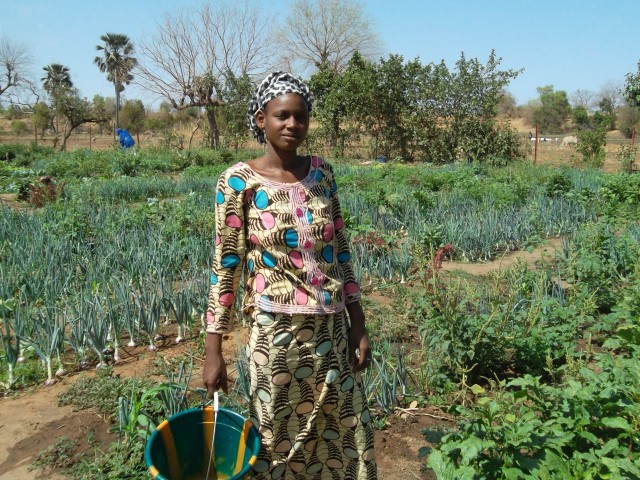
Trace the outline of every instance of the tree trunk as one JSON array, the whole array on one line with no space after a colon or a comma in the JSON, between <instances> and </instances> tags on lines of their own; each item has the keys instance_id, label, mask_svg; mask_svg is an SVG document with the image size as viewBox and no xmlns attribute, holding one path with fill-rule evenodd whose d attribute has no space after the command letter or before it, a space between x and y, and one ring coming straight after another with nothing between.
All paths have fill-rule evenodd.
<instances>
[{"instance_id":1,"label":"tree trunk","mask_svg":"<svg viewBox=\"0 0 640 480\"><path fill-rule=\"evenodd\" d=\"M116 82L114 82L115 90L116 102L115 119L115 123L113 133L115 139L116 136L116 131L119 127L119 119L120 101L120 97L119 84Z\"/></svg>"},{"instance_id":2,"label":"tree trunk","mask_svg":"<svg viewBox=\"0 0 640 480\"><path fill-rule=\"evenodd\" d=\"M210 147L213 149L217 149L219 145L219 130L216 117L215 110L215 106L206 106L206 114L210 129Z\"/></svg>"}]
</instances>

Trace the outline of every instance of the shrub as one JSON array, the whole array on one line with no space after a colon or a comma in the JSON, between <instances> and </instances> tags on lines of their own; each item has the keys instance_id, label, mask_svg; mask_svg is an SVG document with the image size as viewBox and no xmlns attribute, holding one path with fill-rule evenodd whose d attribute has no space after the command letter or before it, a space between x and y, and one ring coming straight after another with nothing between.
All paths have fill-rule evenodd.
<instances>
[{"instance_id":1,"label":"shrub","mask_svg":"<svg viewBox=\"0 0 640 480\"><path fill-rule=\"evenodd\" d=\"M626 173L631 173L634 169L637 150L637 147L629 145L621 145L616 152L616 159L620 162L622 171Z\"/></svg>"},{"instance_id":2,"label":"shrub","mask_svg":"<svg viewBox=\"0 0 640 480\"><path fill-rule=\"evenodd\" d=\"M618 116L618 120L620 131L624 136L626 138L631 138L633 130L635 127L636 133L640 132L640 109L630 106L623 106L619 111Z\"/></svg>"},{"instance_id":3,"label":"shrub","mask_svg":"<svg viewBox=\"0 0 640 480\"><path fill-rule=\"evenodd\" d=\"M11 127L14 134L18 136L22 136L23 134L28 133L29 129L27 125L24 121L18 120L16 120L11 123Z\"/></svg>"},{"instance_id":4,"label":"shrub","mask_svg":"<svg viewBox=\"0 0 640 480\"><path fill-rule=\"evenodd\" d=\"M593 130L583 130L577 132L578 142L575 148L582 156L582 163L586 166L592 168L600 168L604 165L605 153L604 147L606 144L606 128L600 127Z\"/></svg>"}]
</instances>

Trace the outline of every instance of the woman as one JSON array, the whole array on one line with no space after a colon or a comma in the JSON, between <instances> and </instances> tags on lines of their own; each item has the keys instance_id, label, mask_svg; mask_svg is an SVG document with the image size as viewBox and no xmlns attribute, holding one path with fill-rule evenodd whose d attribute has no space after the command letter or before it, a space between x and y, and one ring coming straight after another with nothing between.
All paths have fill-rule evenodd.
<instances>
[{"instance_id":1,"label":"woman","mask_svg":"<svg viewBox=\"0 0 640 480\"><path fill-rule=\"evenodd\" d=\"M371 363L371 351L359 291L353 274L332 167L318 157L296 154L308 131L312 97L307 86L288 73L274 72L266 77L257 88L248 112L249 125L258 141L266 145L266 154L252 161L233 165L220 176L216 194L216 247L207 317L206 357L203 380L211 397L216 389L228 390L226 366L221 352L222 336L227 330L241 274L244 270L245 286L243 310L250 324L249 355L251 390L250 417L261 433L262 447L254 468L257 479L332 479L371 480L377 478L373 449L374 437L359 372Z\"/></svg>"}]
</instances>

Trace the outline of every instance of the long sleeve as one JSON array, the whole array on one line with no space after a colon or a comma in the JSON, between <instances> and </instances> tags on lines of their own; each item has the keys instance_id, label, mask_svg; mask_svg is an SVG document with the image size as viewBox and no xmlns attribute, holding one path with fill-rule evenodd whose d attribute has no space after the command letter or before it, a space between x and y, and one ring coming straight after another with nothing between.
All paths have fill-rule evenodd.
<instances>
[{"instance_id":1,"label":"long sleeve","mask_svg":"<svg viewBox=\"0 0 640 480\"><path fill-rule=\"evenodd\" d=\"M246 245L244 202L246 185L240 178L231 174L227 171L222 174L218 181L216 191L216 224L215 253L211 276L211 283L207 313L207 333L225 333L230 323L232 309L238 289L241 274L244 264Z\"/></svg>"},{"instance_id":2,"label":"long sleeve","mask_svg":"<svg viewBox=\"0 0 640 480\"><path fill-rule=\"evenodd\" d=\"M336 251L339 266L343 273L344 287L345 304L356 302L361 299L360 289L354 274L349 245L345 235L345 228L340 205L334 173L332 168L329 166L331 175L330 180L331 184L330 191L330 195L332 207L332 213L335 231Z\"/></svg>"}]
</instances>

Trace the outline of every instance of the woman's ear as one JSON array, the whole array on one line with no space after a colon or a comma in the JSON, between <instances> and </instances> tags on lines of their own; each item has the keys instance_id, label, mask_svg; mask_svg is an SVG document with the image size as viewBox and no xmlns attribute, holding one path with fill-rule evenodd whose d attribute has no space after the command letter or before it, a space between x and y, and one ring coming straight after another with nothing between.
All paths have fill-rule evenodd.
<instances>
[{"instance_id":1,"label":"woman's ear","mask_svg":"<svg viewBox=\"0 0 640 480\"><path fill-rule=\"evenodd\" d=\"M265 122L265 115L263 110L262 109L257 111L255 115L256 121L258 127L264 130Z\"/></svg>"}]
</instances>

